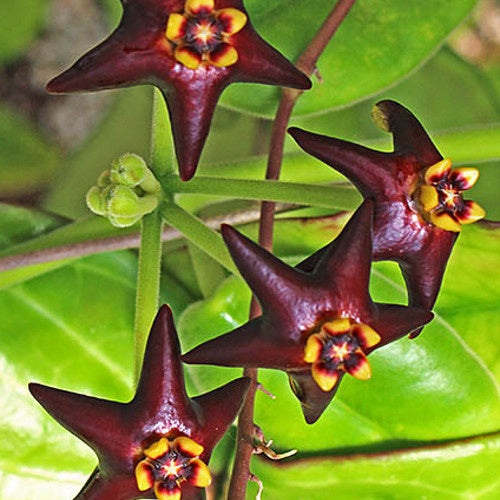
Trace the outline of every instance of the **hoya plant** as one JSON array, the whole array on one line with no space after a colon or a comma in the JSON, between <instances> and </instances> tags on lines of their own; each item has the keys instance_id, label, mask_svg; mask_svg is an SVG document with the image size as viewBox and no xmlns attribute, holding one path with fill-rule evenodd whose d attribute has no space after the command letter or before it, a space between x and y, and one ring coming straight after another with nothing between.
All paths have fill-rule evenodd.
<instances>
[{"instance_id":1,"label":"hoya plant","mask_svg":"<svg viewBox=\"0 0 500 500\"><path fill-rule=\"evenodd\" d=\"M500 152L500 96L498 54L498 4L489 1L315 0L304 2L241 0L49 0L21 0L2 15L0 35L0 147L0 376L2 409L0 420L0 500L48 499L119 500L398 498L499 498L500 396L497 261L499 239L496 182Z\"/></svg>"}]
</instances>

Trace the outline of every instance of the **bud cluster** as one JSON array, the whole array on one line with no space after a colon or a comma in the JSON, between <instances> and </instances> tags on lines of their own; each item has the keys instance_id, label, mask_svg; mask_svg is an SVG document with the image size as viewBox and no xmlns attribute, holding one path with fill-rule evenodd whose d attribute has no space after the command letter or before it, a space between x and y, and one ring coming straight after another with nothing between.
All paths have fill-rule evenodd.
<instances>
[{"instance_id":1,"label":"bud cluster","mask_svg":"<svg viewBox=\"0 0 500 500\"><path fill-rule=\"evenodd\" d=\"M155 210L160 200L160 185L142 158L135 154L128 153L113 161L110 169L103 172L99 178L96 185L89 190L86 196L86 201L90 210L96 214L107 217L115 227L127 227L136 223L145 215Z\"/></svg>"}]
</instances>

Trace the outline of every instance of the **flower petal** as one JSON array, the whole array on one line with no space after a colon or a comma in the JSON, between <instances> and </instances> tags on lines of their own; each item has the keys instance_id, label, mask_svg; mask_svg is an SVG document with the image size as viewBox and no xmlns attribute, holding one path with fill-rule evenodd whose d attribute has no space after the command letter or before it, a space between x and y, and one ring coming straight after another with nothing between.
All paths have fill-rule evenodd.
<instances>
[{"instance_id":1,"label":"flower petal","mask_svg":"<svg viewBox=\"0 0 500 500\"><path fill-rule=\"evenodd\" d=\"M247 17L244 13L237 9L231 8L226 8L218 11L217 15L217 19L223 24L223 33L228 35L232 35L240 31L244 27L247 22Z\"/></svg>"},{"instance_id":2,"label":"flower petal","mask_svg":"<svg viewBox=\"0 0 500 500\"><path fill-rule=\"evenodd\" d=\"M451 176L453 182L456 189L460 191L467 190L471 188L477 181L479 177L479 170L475 168L471 167L461 167L453 170Z\"/></svg>"},{"instance_id":3,"label":"flower petal","mask_svg":"<svg viewBox=\"0 0 500 500\"><path fill-rule=\"evenodd\" d=\"M449 214L445 212L440 213L430 213L430 219L431 223L440 228L448 231L455 232L461 232L461 226L459 222L453 217Z\"/></svg>"},{"instance_id":4,"label":"flower petal","mask_svg":"<svg viewBox=\"0 0 500 500\"><path fill-rule=\"evenodd\" d=\"M214 0L187 0L185 4L185 11L192 15L198 15L202 13L211 13L214 9L215 4Z\"/></svg>"},{"instance_id":5,"label":"flower petal","mask_svg":"<svg viewBox=\"0 0 500 500\"><path fill-rule=\"evenodd\" d=\"M138 463L135 469L135 475L137 486L140 491L145 491L153 487L154 483L154 479L153 468L146 460L142 460L142 461Z\"/></svg>"},{"instance_id":6,"label":"flower petal","mask_svg":"<svg viewBox=\"0 0 500 500\"><path fill-rule=\"evenodd\" d=\"M442 160L427 168L425 172L424 179L427 184L432 184L437 182L447 175L451 170L452 164L450 158L446 158Z\"/></svg>"},{"instance_id":7,"label":"flower petal","mask_svg":"<svg viewBox=\"0 0 500 500\"><path fill-rule=\"evenodd\" d=\"M226 43L222 43L220 46L210 52L208 55L209 62L213 65L217 67L225 67L230 66L236 63L238 59L238 53L234 46L230 44Z\"/></svg>"},{"instance_id":8,"label":"flower petal","mask_svg":"<svg viewBox=\"0 0 500 500\"><path fill-rule=\"evenodd\" d=\"M319 334L313 334L308 337L305 348L304 353L304 361L308 363L313 363L319 360L323 347L323 343Z\"/></svg>"},{"instance_id":9,"label":"flower petal","mask_svg":"<svg viewBox=\"0 0 500 500\"><path fill-rule=\"evenodd\" d=\"M474 201L466 200L464 203L463 209L456 213L456 215L461 224L468 224L473 223L485 217L486 213L482 207Z\"/></svg>"},{"instance_id":10,"label":"flower petal","mask_svg":"<svg viewBox=\"0 0 500 500\"><path fill-rule=\"evenodd\" d=\"M154 460L164 455L169 451L170 447L168 440L164 436L162 438L151 445L151 446L144 450L144 455L149 458Z\"/></svg>"},{"instance_id":11,"label":"flower petal","mask_svg":"<svg viewBox=\"0 0 500 500\"><path fill-rule=\"evenodd\" d=\"M419 192L419 200L422 207L427 213L439 205L439 197L438 192L433 186L429 185L421 185Z\"/></svg>"},{"instance_id":12,"label":"flower petal","mask_svg":"<svg viewBox=\"0 0 500 500\"><path fill-rule=\"evenodd\" d=\"M381 336L373 329L369 325L363 324L355 324L353 328L353 334L357 339L361 347L364 349L372 347L377 344L381 341Z\"/></svg>"},{"instance_id":13,"label":"flower petal","mask_svg":"<svg viewBox=\"0 0 500 500\"><path fill-rule=\"evenodd\" d=\"M190 69L196 70L200 65L202 61L202 56L195 51L187 47L181 47L176 49L174 55L176 60L185 66Z\"/></svg>"},{"instance_id":14,"label":"flower petal","mask_svg":"<svg viewBox=\"0 0 500 500\"><path fill-rule=\"evenodd\" d=\"M339 376L337 370L330 370L322 363L314 363L311 370L312 376L315 381L320 388L325 392L331 391L334 387L338 380Z\"/></svg>"},{"instance_id":15,"label":"flower petal","mask_svg":"<svg viewBox=\"0 0 500 500\"><path fill-rule=\"evenodd\" d=\"M192 468L192 475L188 478L188 482L193 485L197 487L203 488L209 486L212 480L211 474L208 467L202 460L198 459L194 459L190 461L190 465Z\"/></svg>"},{"instance_id":16,"label":"flower petal","mask_svg":"<svg viewBox=\"0 0 500 500\"><path fill-rule=\"evenodd\" d=\"M346 372L358 379L363 380L368 380L371 376L371 368L367 358L363 352L359 348L355 353L351 355L348 361L346 361L344 365Z\"/></svg>"},{"instance_id":17,"label":"flower petal","mask_svg":"<svg viewBox=\"0 0 500 500\"><path fill-rule=\"evenodd\" d=\"M160 500L181 500L181 488L178 486L169 489L166 484L158 481L155 485L154 490L156 497Z\"/></svg>"},{"instance_id":18,"label":"flower petal","mask_svg":"<svg viewBox=\"0 0 500 500\"><path fill-rule=\"evenodd\" d=\"M188 457L198 457L203 451L205 448L193 440L185 436L180 436L173 441L172 446L179 452Z\"/></svg>"},{"instance_id":19,"label":"flower petal","mask_svg":"<svg viewBox=\"0 0 500 500\"><path fill-rule=\"evenodd\" d=\"M340 318L324 323L322 326L322 330L324 330L327 334L335 336L335 335L339 335L347 333L350 331L352 326L350 320L347 318Z\"/></svg>"},{"instance_id":20,"label":"flower petal","mask_svg":"<svg viewBox=\"0 0 500 500\"><path fill-rule=\"evenodd\" d=\"M172 13L168 18L166 30L166 38L174 42L177 42L185 36L187 20L184 16L178 13Z\"/></svg>"}]
</instances>

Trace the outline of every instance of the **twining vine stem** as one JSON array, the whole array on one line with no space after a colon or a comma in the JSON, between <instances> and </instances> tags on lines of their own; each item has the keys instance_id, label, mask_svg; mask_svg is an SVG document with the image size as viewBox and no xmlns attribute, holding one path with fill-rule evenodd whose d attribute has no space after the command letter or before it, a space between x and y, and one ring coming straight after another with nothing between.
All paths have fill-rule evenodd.
<instances>
[{"instance_id":1,"label":"twining vine stem","mask_svg":"<svg viewBox=\"0 0 500 500\"><path fill-rule=\"evenodd\" d=\"M228 496L231 500L245 500L247 484L252 477L250 471L250 463L254 448L254 404L257 387L257 369L246 368L243 374L253 380L238 420L238 427L235 460L229 487ZM338 0L313 39L297 61L297 67L309 76L313 74L318 59L354 4L356 0ZM266 174L266 179L278 180L280 175L286 131L294 106L303 91L291 90L284 90L273 125ZM275 204L272 202L263 202L261 206L261 214L259 226L259 244L268 250L272 250ZM253 299L249 317L254 317L260 313L257 302Z\"/></svg>"}]
</instances>

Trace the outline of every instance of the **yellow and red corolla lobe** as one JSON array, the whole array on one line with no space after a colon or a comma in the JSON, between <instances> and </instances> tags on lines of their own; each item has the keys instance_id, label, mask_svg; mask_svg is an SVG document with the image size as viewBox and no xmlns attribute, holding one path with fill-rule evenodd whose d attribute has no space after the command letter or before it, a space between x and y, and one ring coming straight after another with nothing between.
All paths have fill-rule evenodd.
<instances>
[{"instance_id":1,"label":"yellow and red corolla lobe","mask_svg":"<svg viewBox=\"0 0 500 500\"><path fill-rule=\"evenodd\" d=\"M144 457L135 468L135 473L138 489L143 492L152 489L159 500L181 500L183 486L190 485L200 488L205 488L211 484L211 474L206 464L199 458L205 448L186 436L180 436L171 440L165 437L160 438L143 451Z\"/></svg>"},{"instance_id":2,"label":"yellow and red corolla lobe","mask_svg":"<svg viewBox=\"0 0 500 500\"><path fill-rule=\"evenodd\" d=\"M185 5L184 13L172 13L168 19L166 31L166 38L174 44L174 57L185 66L191 69L197 69L203 62L218 67L226 67L235 64L238 59L238 51L232 43L232 36L240 31L247 22L247 15L236 8L227 8L215 10L215 0L188 0Z\"/></svg>"},{"instance_id":3,"label":"yellow and red corolla lobe","mask_svg":"<svg viewBox=\"0 0 500 500\"><path fill-rule=\"evenodd\" d=\"M451 159L446 158L426 169L423 175L423 184L417 189L415 198L425 218L434 225L448 231L460 232L462 224L470 224L485 217L485 213L481 206L473 201L463 199L462 192L471 188L476 182L479 176L479 171L475 168L467 167L452 169Z\"/></svg>"},{"instance_id":4,"label":"yellow and red corolla lobe","mask_svg":"<svg viewBox=\"0 0 500 500\"><path fill-rule=\"evenodd\" d=\"M311 334L307 340L304 352L304 361L312 364L311 371L313 379L323 391L331 391L336 384L342 371L346 372L362 381L371 378L371 369L365 351L379 343L382 338L371 327L348 318L339 318L323 323L318 333Z\"/></svg>"}]
</instances>

